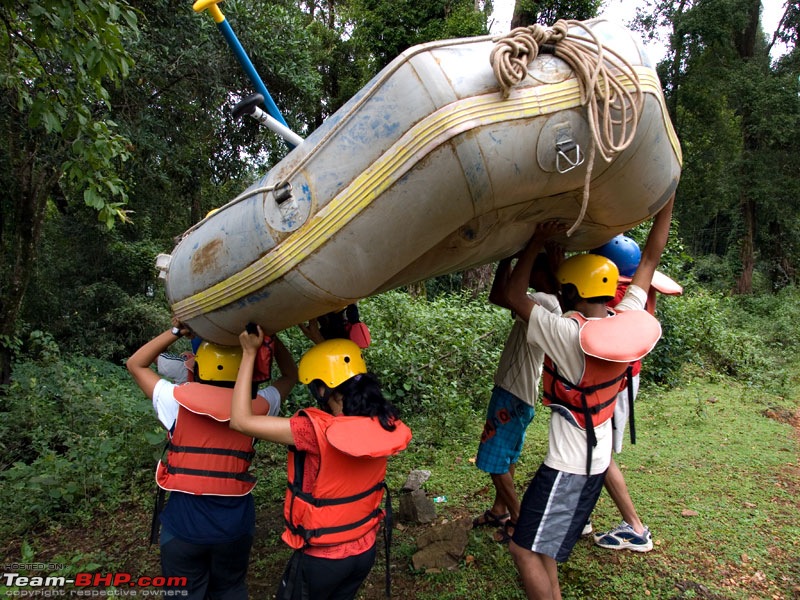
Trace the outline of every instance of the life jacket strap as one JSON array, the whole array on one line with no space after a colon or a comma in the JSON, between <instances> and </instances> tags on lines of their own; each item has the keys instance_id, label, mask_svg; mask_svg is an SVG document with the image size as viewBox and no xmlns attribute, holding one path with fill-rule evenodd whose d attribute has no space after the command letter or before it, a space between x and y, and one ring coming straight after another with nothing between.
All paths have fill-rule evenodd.
<instances>
[{"instance_id":1,"label":"life jacket strap","mask_svg":"<svg viewBox=\"0 0 800 600\"><path fill-rule=\"evenodd\" d=\"M611 380L590 386L579 386L569 381L560 374L556 366L551 367L546 364L543 367L546 372L550 374L559 381L570 388L587 395L594 393L618 383L627 376L627 371L626 371Z\"/></svg>"},{"instance_id":2,"label":"life jacket strap","mask_svg":"<svg viewBox=\"0 0 800 600\"><path fill-rule=\"evenodd\" d=\"M192 454L206 454L213 455L230 456L251 462L255 456L255 451L250 452L223 448L209 448L190 446L179 446L169 442L168 449L173 452Z\"/></svg>"},{"instance_id":3,"label":"life jacket strap","mask_svg":"<svg viewBox=\"0 0 800 600\"><path fill-rule=\"evenodd\" d=\"M317 498L302 490L295 480L295 482L289 482L288 487L294 495L307 503L316 507L334 506L351 503L362 499L369 496L385 487L383 481L364 491L350 496L334 498Z\"/></svg>"},{"instance_id":4,"label":"life jacket strap","mask_svg":"<svg viewBox=\"0 0 800 600\"><path fill-rule=\"evenodd\" d=\"M586 476L590 476L593 451L597 444L597 440L594 428L594 425L591 412L588 406L586 394L581 394L582 412L584 417L587 441L587 451Z\"/></svg>"},{"instance_id":5,"label":"life jacket strap","mask_svg":"<svg viewBox=\"0 0 800 600\"><path fill-rule=\"evenodd\" d=\"M593 452L593 448L597 446L597 441L592 416L598 413L612 404L616 401L616 396L594 406L588 407L587 396L600 390L616 385L632 371L630 366L620 375L608 381L590 386L577 386L562 376L555 365L551 367L545 363L544 368L553 378L552 390L543 390L543 396L553 404L559 405L573 412L580 412L583 416L587 439L587 451L586 474L590 476ZM557 396L555 390L556 380L575 391L580 392L581 405L574 405Z\"/></svg>"},{"instance_id":6,"label":"life jacket strap","mask_svg":"<svg viewBox=\"0 0 800 600\"><path fill-rule=\"evenodd\" d=\"M258 480L248 472L237 472L217 471L179 467L167 464L165 466L167 472L171 474L200 476L201 477L207 477L229 479L233 479L248 483L254 483Z\"/></svg>"},{"instance_id":7,"label":"life jacket strap","mask_svg":"<svg viewBox=\"0 0 800 600\"><path fill-rule=\"evenodd\" d=\"M385 512L384 535L385 557L385 591L387 599L391 597L390 553L393 525L393 515L391 501L391 493L384 481L383 486L386 492L385 499Z\"/></svg>"},{"instance_id":8,"label":"life jacket strap","mask_svg":"<svg viewBox=\"0 0 800 600\"><path fill-rule=\"evenodd\" d=\"M627 381L627 395L629 407L629 431L631 444L635 444L636 442L635 422L634 415L634 401L633 378L633 367L631 364L626 371Z\"/></svg>"},{"instance_id":9,"label":"life jacket strap","mask_svg":"<svg viewBox=\"0 0 800 600\"><path fill-rule=\"evenodd\" d=\"M151 523L150 538L150 544L159 543L160 525L160 515L163 509L165 503L166 493L164 489L157 485L156 490L154 505ZM162 456L169 444L167 440L162 451Z\"/></svg>"},{"instance_id":10,"label":"life jacket strap","mask_svg":"<svg viewBox=\"0 0 800 600\"><path fill-rule=\"evenodd\" d=\"M314 529L307 529L300 525L295 526L287 522L287 526L291 532L302 537L308 543L311 539L331 534L339 533L357 528L382 515L384 510L377 508L371 512L360 520L350 523L342 525L329 527L322 527Z\"/></svg>"}]
</instances>

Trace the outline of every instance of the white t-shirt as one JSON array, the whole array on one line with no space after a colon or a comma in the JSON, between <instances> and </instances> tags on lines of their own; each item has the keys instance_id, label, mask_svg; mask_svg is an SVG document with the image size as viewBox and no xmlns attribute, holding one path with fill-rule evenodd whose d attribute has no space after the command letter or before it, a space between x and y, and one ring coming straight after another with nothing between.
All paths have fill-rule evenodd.
<instances>
[{"instance_id":1,"label":"white t-shirt","mask_svg":"<svg viewBox=\"0 0 800 600\"><path fill-rule=\"evenodd\" d=\"M498 386L511 393L524 402L533 406L537 398L539 381L545 352L538 346L529 344L527 340L527 324L517 316L513 324L503 349L493 382ZM560 315L561 310L556 296L549 294L538 292L528 296L534 301L551 312Z\"/></svg>"},{"instance_id":2,"label":"white t-shirt","mask_svg":"<svg viewBox=\"0 0 800 600\"><path fill-rule=\"evenodd\" d=\"M161 379L155 386L153 396L153 406L159 420L168 430L171 429L177 420L179 405L174 395L175 384L165 379ZM258 391L258 395L263 397L268 403L270 408L268 414L271 416L276 416L280 409L281 400L280 393L277 388L270 386Z\"/></svg>"},{"instance_id":3,"label":"white t-shirt","mask_svg":"<svg viewBox=\"0 0 800 600\"><path fill-rule=\"evenodd\" d=\"M541 348L558 366L560 373L567 379L574 382L581 381L585 368L584 354L580 347L579 324L566 313L562 316L555 315L539 305L535 305L531 311L527 332L528 343ZM544 462L549 467L569 473L586 474L587 441L585 430L571 424L556 409L551 412L548 452ZM613 438L612 424L610 419L594 428L597 444L593 449L590 474L601 474L609 467ZM644 310L647 294L637 286L629 286L624 297L614 310Z\"/></svg>"}]
</instances>

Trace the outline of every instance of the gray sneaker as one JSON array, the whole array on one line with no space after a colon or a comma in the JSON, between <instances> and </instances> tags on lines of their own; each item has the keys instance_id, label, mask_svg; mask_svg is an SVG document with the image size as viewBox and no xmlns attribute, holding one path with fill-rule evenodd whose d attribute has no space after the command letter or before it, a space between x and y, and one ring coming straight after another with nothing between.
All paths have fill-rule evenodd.
<instances>
[{"instance_id":1,"label":"gray sneaker","mask_svg":"<svg viewBox=\"0 0 800 600\"><path fill-rule=\"evenodd\" d=\"M594 543L599 546L604 548L618 550L628 549L633 551L642 552L647 552L653 549L652 535L646 526L642 535L637 534L633 528L626 522L622 521L617 527L609 531L596 533L594 535Z\"/></svg>"}]
</instances>

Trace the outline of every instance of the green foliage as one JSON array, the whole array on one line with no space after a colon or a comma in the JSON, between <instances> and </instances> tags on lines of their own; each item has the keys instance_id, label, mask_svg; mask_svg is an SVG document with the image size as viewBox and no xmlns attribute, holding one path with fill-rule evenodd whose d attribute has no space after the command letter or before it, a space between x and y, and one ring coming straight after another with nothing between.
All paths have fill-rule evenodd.
<instances>
[{"instance_id":1,"label":"green foliage","mask_svg":"<svg viewBox=\"0 0 800 600\"><path fill-rule=\"evenodd\" d=\"M163 286L156 279L154 261L159 248L147 240L128 240L120 228L109 231L92 224L90 214L77 214L66 216L52 215L47 219L43 244L40 249L40 258L31 275L30 293L24 306L22 331L46 330L66 352L110 360L117 363L164 328L169 321L169 312L163 297Z\"/></svg>"},{"instance_id":2,"label":"green foliage","mask_svg":"<svg viewBox=\"0 0 800 600\"><path fill-rule=\"evenodd\" d=\"M97 210L99 219L111 228L116 218L124 219L125 185L116 172L120 162L128 158L127 140L116 132L118 124L106 118L110 102L108 87L127 76L133 64L131 56L124 50L125 39L136 35L137 15L126 3L113 0L99 0L79 7L67 0L47 0L31 5L4 4L2 15L5 26L0 45L6 63L0 83L9 114L3 121L3 132L12 132L14 145L26 154L22 158L33 158L35 145L47 150L44 156L37 156L37 162L50 164L50 168L63 175L62 184L80 194L87 205Z\"/></svg>"},{"instance_id":3,"label":"green foliage","mask_svg":"<svg viewBox=\"0 0 800 600\"><path fill-rule=\"evenodd\" d=\"M133 384L124 369L105 362L82 358L61 359L50 355L45 360L20 362L0 404L0 430L1 500L5 509L0 527L3 532L21 531L52 519L79 520L87 518L95 512L112 510L131 495L132 486L142 485L150 476L154 454L153 446L145 439L145 432L153 432L158 426L152 415L152 407Z\"/></svg>"},{"instance_id":4,"label":"green foliage","mask_svg":"<svg viewBox=\"0 0 800 600\"><path fill-rule=\"evenodd\" d=\"M401 53L412 46L426 42L453 37L466 37L488 33L487 24L487 13L476 11L473 0L455 0L451 2L442 2L438 0L405 0L401 2L386 2L379 0L360 0L354 2L349 16L354 25L352 40L357 47L371 57L375 72L382 68Z\"/></svg>"},{"instance_id":5,"label":"green foliage","mask_svg":"<svg viewBox=\"0 0 800 600\"><path fill-rule=\"evenodd\" d=\"M657 315L662 324L663 336L653 353L646 358L643 369L643 378L674 384L689 374L698 374L715 379L721 376L731 376L765 390L780 394L789 383L790 376L786 362L789 356L793 356L798 343L794 335L799 296L796 288L787 288L776 295L764 295L757 297L726 296L698 288L690 290L682 297L660 298L657 307Z\"/></svg>"},{"instance_id":6,"label":"green foliage","mask_svg":"<svg viewBox=\"0 0 800 600\"><path fill-rule=\"evenodd\" d=\"M602 4L602 0L516 0L514 11L514 19L511 27L539 24L546 26L553 25L558 19L567 19L586 20L596 16Z\"/></svg>"},{"instance_id":7,"label":"green foliage","mask_svg":"<svg viewBox=\"0 0 800 600\"><path fill-rule=\"evenodd\" d=\"M721 260L708 266L724 266L726 279L732 276L735 284L717 288L750 292L761 283L769 292L797 282L797 265L800 260L800 242L795 224L800 206L797 202L800 180L792 158L799 152L797 131L800 111L798 52L796 46L798 28L796 7L789 6L776 36L788 43L789 54L774 62L758 20L759 0L716 0L705 2L679 2L669 0L650 2L647 10L639 11L638 22L652 37L660 26L671 28L669 57L658 67L671 114L684 151L683 170L675 210L681 221L681 232L697 259L710 254Z\"/></svg>"},{"instance_id":8,"label":"green foliage","mask_svg":"<svg viewBox=\"0 0 800 600\"><path fill-rule=\"evenodd\" d=\"M498 358L512 322L508 311L496 308L483 299L476 301L465 295L440 296L431 301L417 300L402 292L389 292L360 303L362 317L372 331L373 345L364 352L369 368L381 378L387 397L396 403L406 415L418 414L439 419L471 419L485 408Z\"/></svg>"},{"instance_id":9,"label":"green foliage","mask_svg":"<svg viewBox=\"0 0 800 600\"><path fill-rule=\"evenodd\" d=\"M107 229L118 220L126 221L127 184L119 173L130 154L129 142L111 116L110 90L129 74L133 61L123 45L137 35L137 17L133 9L124 1L110 0L76 3L70 0L44 0L34 3L3 2L0 6L0 105L0 136L4 141L4 152L0 160L0 213L4 216L0 223L0 336L13 337L35 260L45 215L54 206L63 211L70 206L86 206ZM13 357L8 344L0 347L0 381L8 381Z\"/></svg>"}]
</instances>

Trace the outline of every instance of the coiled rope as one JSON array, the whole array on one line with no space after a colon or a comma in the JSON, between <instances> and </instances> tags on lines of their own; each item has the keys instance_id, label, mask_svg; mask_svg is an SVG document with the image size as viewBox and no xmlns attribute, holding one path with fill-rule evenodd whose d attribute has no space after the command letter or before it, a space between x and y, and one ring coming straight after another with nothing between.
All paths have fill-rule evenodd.
<instances>
[{"instance_id":1,"label":"coiled rope","mask_svg":"<svg viewBox=\"0 0 800 600\"><path fill-rule=\"evenodd\" d=\"M607 162L630 145L635 136L643 105L643 94L636 71L627 60L612 49L604 47L592 30L584 22L573 20L559 20L551 28L538 25L516 28L505 36L496 38L490 59L494 74L503 91L504 98L508 97L511 89L528 75L528 66L541 52L551 54L565 61L574 72L579 84L582 105L586 107L592 137L585 178L581 211L576 221L567 232L567 236L571 235L583 220L588 206L591 179L596 151ZM588 34L588 38L568 32L570 27L579 28ZM622 80L623 76L630 81L634 90L628 90Z\"/></svg>"}]
</instances>

